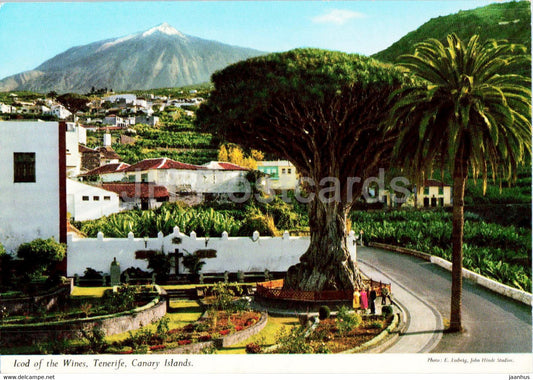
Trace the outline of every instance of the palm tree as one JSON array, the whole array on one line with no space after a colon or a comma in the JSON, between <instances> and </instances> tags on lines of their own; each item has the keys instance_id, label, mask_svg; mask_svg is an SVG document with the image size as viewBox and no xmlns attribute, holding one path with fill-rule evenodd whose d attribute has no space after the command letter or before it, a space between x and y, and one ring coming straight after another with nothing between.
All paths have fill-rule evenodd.
<instances>
[{"instance_id":1,"label":"palm tree","mask_svg":"<svg viewBox=\"0 0 533 380\"><path fill-rule=\"evenodd\" d=\"M399 166L404 168L418 184L437 167L442 172L447 168L453 176L452 276L450 331L463 331L461 316L464 206L464 194L467 177L470 173L475 178L481 174L485 190L489 171L494 176L516 179L517 168L531 153L531 78L515 74L518 68L531 63L524 46L491 40L481 43L477 34L464 44L455 34L447 35L447 45L433 39L417 44L414 54L400 56L399 65L414 76L412 85L401 89L391 95L391 114L387 128L399 130L399 136L394 152Z\"/></svg>"}]
</instances>

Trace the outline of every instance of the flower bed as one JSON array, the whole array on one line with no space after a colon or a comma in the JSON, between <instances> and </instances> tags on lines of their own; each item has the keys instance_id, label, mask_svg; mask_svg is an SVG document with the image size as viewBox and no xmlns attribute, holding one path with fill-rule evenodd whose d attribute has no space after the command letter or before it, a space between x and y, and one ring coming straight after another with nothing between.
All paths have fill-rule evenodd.
<instances>
[{"instance_id":1,"label":"flower bed","mask_svg":"<svg viewBox=\"0 0 533 380\"><path fill-rule=\"evenodd\" d=\"M338 353L360 346L369 341L381 333L390 323L393 317L391 316L384 318L376 316L372 316L364 319L362 324L347 333L341 334L336 324L335 319L328 319L320 322L314 331L310 335L311 340L323 345L332 353Z\"/></svg>"},{"instance_id":2,"label":"flower bed","mask_svg":"<svg viewBox=\"0 0 533 380\"><path fill-rule=\"evenodd\" d=\"M243 335L258 325L262 317L261 313L253 311L243 311L232 313L225 311L215 311L211 310L196 322L177 329L167 330L160 325L165 324L164 319L161 320L155 333L145 328L133 333L124 341L116 343L107 349L105 353L144 353L148 351L158 353L173 353L200 352L206 348L214 346L226 346L224 340L233 338L238 335L243 334L240 340L247 338L251 334ZM266 315L262 320L266 321Z\"/></svg>"},{"instance_id":3,"label":"flower bed","mask_svg":"<svg viewBox=\"0 0 533 380\"><path fill-rule=\"evenodd\" d=\"M361 346L375 338L390 326L395 316L360 315L352 312L345 308L335 316L330 317L315 323L312 327L304 326L295 327L289 331L282 331L277 338L278 344L267 350L268 353L341 353L350 352L356 348ZM253 343L247 346L247 353L259 353L257 344Z\"/></svg>"}]
</instances>

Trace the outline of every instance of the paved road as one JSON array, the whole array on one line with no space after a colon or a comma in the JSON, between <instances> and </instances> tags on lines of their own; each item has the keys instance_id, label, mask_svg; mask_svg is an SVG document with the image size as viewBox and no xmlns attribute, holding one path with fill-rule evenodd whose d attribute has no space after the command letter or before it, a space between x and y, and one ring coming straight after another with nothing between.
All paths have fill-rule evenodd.
<instances>
[{"instance_id":1,"label":"paved road","mask_svg":"<svg viewBox=\"0 0 533 380\"><path fill-rule=\"evenodd\" d=\"M416 292L411 291L379 269L359 259L358 263L361 270L366 276L378 281L391 284L394 291L394 303L401 305L401 310L394 306L395 312L402 312L402 334L392 342L392 347L388 344L382 345L376 348L373 352L397 353L424 353L431 352L439 342L442 336L442 318L439 312L434 308L416 295ZM381 303L379 297L376 303L376 313L381 314Z\"/></svg>"},{"instance_id":2,"label":"paved road","mask_svg":"<svg viewBox=\"0 0 533 380\"><path fill-rule=\"evenodd\" d=\"M463 322L467 332L460 334L443 334L439 342L430 352L442 353L532 353L532 310L530 306L496 294L466 279L463 282ZM429 305L440 313L442 318L449 319L450 308L451 278L450 272L431 263L414 257L386 251L381 249L364 247L358 247L358 260L368 267L375 268L384 273L394 282L398 283L406 291L415 295L417 299ZM405 305L408 310L410 305Z\"/></svg>"}]
</instances>

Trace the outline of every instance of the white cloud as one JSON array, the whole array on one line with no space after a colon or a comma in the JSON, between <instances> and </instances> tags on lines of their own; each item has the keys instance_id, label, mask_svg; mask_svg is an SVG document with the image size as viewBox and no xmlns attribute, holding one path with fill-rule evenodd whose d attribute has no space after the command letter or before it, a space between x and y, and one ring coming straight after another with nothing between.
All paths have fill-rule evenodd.
<instances>
[{"instance_id":1,"label":"white cloud","mask_svg":"<svg viewBox=\"0 0 533 380\"><path fill-rule=\"evenodd\" d=\"M315 23L327 23L339 25L343 25L350 20L355 19L360 19L366 16L362 13L348 10L334 9L326 13L311 19Z\"/></svg>"}]
</instances>

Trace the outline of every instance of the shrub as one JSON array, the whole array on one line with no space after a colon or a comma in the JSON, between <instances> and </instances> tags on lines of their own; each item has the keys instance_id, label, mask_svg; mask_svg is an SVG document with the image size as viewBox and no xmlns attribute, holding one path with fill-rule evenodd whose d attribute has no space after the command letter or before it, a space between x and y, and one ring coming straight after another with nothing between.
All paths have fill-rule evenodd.
<instances>
[{"instance_id":1,"label":"shrub","mask_svg":"<svg viewBox=\"0 0 533 380\"><path fill-rule=\"evenodd\" d=\"M166 316L165 316L159 320L157 325L156 332L159 338L160 338L164 341L168 335L170 318Z\"/></svg>"},{"instance_id":2,"label":"shrub","mask_svg":"<svg viewBox=\"0 0 533 380\"><path fill-rule=\"evenodd\" d=\"M133 278L149 278L151 277L151 273L143 270L137 267L129 267L121 273L121 281L122 283L126 283L126 275L128 275L130 279Z\"/></svg>"},{"instance_id":3,"label":"shrub","mask_svg":"<svg viewBox=\"0 0 533 380\"><path fill-rule=\"evenodd\" d=\"M2 286L9 287L13 285L13 261L12 257L8 254L0 254L0 285Z\"/></svg>"},{"instance_id":4,"label":"shrub","mask_svg":"<svg viewBox=\"0 0 533 380\"><path fill-rule=\"evenodd\" d=\"M239 230L239 234L243 236L251 236L257 230L261 235L272 236L280 236L280 233L275 226L273 218L269 215L260 214L260 211L258 210L259 214L253 214L247 217L243 222L241 229Z\"/></svg>"},{"instance_id":5,"label":"shrub","mask_svg":"<svg viewBox=\"0 0 533 380\"><path fill-rule=\"evenodd\" d=\"M342 306L338 310L336 318L336 325L338 329L341 336L344 336L357 327L361 324L362 320L361 316L357 314L350 311L346 306Z\"/></svg>"},{"instance_id":6,"label":"shrub","mask_svg":"<svg viewBox=\"0 0 533 380\"><path fill-rule=\"evenodd\" d=\"M142 350L144 346L149 346L147 345L153 341L154 335L149 329L145 327L141 327L140 329L134 332L129 331L129 337L126 342L127 344L132 346L136 352L137 351Z\"/></svg>"},{"instance_id":7,"label":"shrub","mask_svg":"<svg viewBox=\"0 0 533 380\"><path fill-rule=\"evenodd\" d=\"M100 271L96 271L95 269L89 267L84 271L84 275L82 277L83 279L92 280L102 280L103 277Z\"/></svg>"},{"instance_id":8,"label":"shrub","mask_svg":"<svg viewBox=\"0 0 533 380\"><path fill-rule=\"evenodd\" d=\"M306 328L301 326L297 327L294 327L287 331L284 326L278 333L276 337L276 341L278 342L278 347L275 353L313 353L313 348L305 338Z\"/></svg>"},{"instance_id":9,"label":"shrub","mask_svg":"<svg viewBox=\"0 0 533 380\"><path fill-rule=\"evenodd\" d=\"M57 242L52 238L47 239L36 239L31 242L21 244L18 249L17 256L23 260L21 270L29 277L36 277L41 275L46 271L51 269L56 264L64 259L66 251L66 245Z\"/></svg>"},{"instance_id":10,"label":"shrub","mask_svg":"<svg viewBox=\"0 0 533 380\"><path fill-rule=\"evenodd\" d=\"M171 262L169 256L161 252L157 252L148 257L148 268L153 270L155 272L157 281L158 283L167 281L170 272L171 266Z\"/></svg>"},{"instance_id":11,"label":"shrub","mask_svg":"<svg viewBox=\"0 0 533 380\"><path fill-rule=\"evenodd\" d=\"M309 316L305 314L299 314L298 316L299 322L301 326L307 326L309 324L310 320Z\"/></svg>"},{"instance_id":12,"label":"shrub","mask_svg":"<svg viewBox=\"0 0 533 380\"><path fill-rule=\"evenodd\" d=\"M81 330L82 337L88 341L89 345L89 349L94 353L99 353L104 351L107 345L105 338L105 332L99 324L95 324L92 329L85 329Z\"/></svg>"},{"instance_id":13,"label":"shrub","mask_svg":"<svg viewBox=\"0 0 533 380\"><path fill-rule=\"evenodd\" d=\"M258 354L262 352L262 347L258 344L254 342L247 344L245 350L247 354Z\"/></svg>"},{"instance_id":14,"label":"shrub","mask_svg":"<svg viewBox=\"0 0 533 380\"><path fill-rule=\"evenodd\" d=\"M189 271L190 281L193 282L197 282L199 278L199 274L202 268L207 262L201 260L200 257L194 254L183 255L182 262L183 266Z\"/></svg>"},{"instance_id":15,"label":"shrub","mask_svg":"<svg viewBox=\"0 0 533 380\"><path fill-rule=\"evenodd\" d=\"M388 305L382 307L382 315L385 316L385 317L393 314L393 310L392 306Z\"/></svg>"},{"instance_id":16,"label":"shrub","mask_svg":"<svg viewBox=\"0 0 533 380\"><path fill-rule=\"evenodd\" d=\"M328 319L331 313L331 312L329 307L325 305L321 305L319 309L319 319L322 320Z\"/></svg>"},{"instance_id":17,"label":"shrub","mask_svg":"<svg viewBox=\"0 0 533 380\"><path fill-rule=\"evenodd\" d=\"M383 323L378 321L373 321L369 324L369 328L382 329L383 327Z\"/></svg>"},{"instance_id":18,"label":"shrub","mask_svg":"<svg viewBox=\"0 0 533 380\"><path fill-rule=\"evenodd\" d=\"M214 296L213 307L217 310L222 310L231 312L236 311L237 306L234 301L236 296L242 295L242 289L239 285L235 284L230 284L219 282L214 284L212 291Z\"/></svg>"},{"instance_id":19,"label":"shrub","mask_svg":"<svg viewBox=\"0 0 533 380\"><path fill-rule=\"evenodd\" d=\"M135 307L136 296L138 292L138 287L124 285L118 288L116 293L111 290L106 290L102 298L102 302L105 307L109 312L114 313L132 309Z\"/></svg>"}]
</instances>

